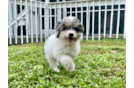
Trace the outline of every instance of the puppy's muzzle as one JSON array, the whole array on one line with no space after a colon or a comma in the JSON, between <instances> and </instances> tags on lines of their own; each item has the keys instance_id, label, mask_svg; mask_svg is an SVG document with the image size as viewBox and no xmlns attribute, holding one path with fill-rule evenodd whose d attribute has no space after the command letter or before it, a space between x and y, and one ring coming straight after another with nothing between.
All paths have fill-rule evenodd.
<instances>
[{"instance_id":1,"label":"puppy's muzzle","mask_svg":"<svg viewBox=\"0 0 134 88\"><path fill-rule=\"evenodd\" d=\"M74 34L73 33L69 33L68 36L67 40L68 42L72 42L73 40Z\"/></svg>"},{"instance_id":2,"label":"puppy's muzzle","mask_svg":"<svg viewBox=\"0 0 134 88\"><path fill-rule=\"evenodd\" d=\"M73 33L70 33L69 36L71 39L73 37Z\"/></svg>"}]
</instances>

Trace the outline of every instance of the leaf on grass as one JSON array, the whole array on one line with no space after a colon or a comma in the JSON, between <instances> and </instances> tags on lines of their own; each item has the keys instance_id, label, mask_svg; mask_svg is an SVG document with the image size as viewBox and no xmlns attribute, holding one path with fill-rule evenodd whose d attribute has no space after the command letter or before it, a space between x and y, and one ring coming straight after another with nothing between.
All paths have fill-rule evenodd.
<instances>
[{"instance_id":1,"label":"leaf on grass","mask_svg":"<svg viewBox=\"0 0 134 88\"><path fill-rule=\"evenodd\" d=\"M114 50L112 50L111 53L116 53L116 51Z\"/></svg>"},{"instance_id":2,"label":"leaf on grass","mask_svg":"<svg viewBox=\"0 0 134 88\"><path fill-rule=\"evenodd\" d=\"M22 53L24 51L18 51L20 52L15 52L18 53Z\"/></svg>"}]
</instances>

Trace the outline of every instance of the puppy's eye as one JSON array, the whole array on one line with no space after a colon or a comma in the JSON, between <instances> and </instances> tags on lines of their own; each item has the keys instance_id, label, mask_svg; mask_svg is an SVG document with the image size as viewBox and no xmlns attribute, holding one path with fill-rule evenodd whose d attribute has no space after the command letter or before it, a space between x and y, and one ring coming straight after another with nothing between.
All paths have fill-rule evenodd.
<instances>
[{"instance_id":1,"label":"puppy's eye","mask_svg":"<svg viewBox=\"0 0 134 88\"><path fill-rule=\"evenodd\" d=\"M82 27L80 24L79 27Z\"/></svg>"},{"instance_id":2,"label":"puppy's eye","mask_svg":"<svg viewBox=\"0 0 134 88\"><path fill-rule=\"evenodd\" d=\"M64 31L68 29L67 27L63 27L62 31Z\"/></svg>"},{"instance_id":3,"label":"puppy's eye","mask_svg":"<svg viewBox=\"0 0 134 88\"><path fill-rule=\"evenodd\" d=\"M72 28L77 32L81 32L81 31L78 27L74 27L76 28Z\"/></svg>"}]
</instances>

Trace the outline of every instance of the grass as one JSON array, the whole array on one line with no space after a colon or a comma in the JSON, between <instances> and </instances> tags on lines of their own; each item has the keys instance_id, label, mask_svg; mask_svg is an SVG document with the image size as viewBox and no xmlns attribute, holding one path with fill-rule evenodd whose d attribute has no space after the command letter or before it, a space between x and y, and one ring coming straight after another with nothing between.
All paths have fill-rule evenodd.
<instances>
[{"instance_id":1,"label":"grass","mask_svg":"<svg viewBox=\"0 0 134 88\"><path fill-rule=\"evenodd\" d=\"M20 45L16 45L8 46L8 87L11 88L17 88L15 87L22 88L49 88L47 87L56 88L74 88L72 87L79 88L109 88L125 88L126 86L126 40L124 39L104 39L100 41L97 40L93 41L88 40L90 41L82 40L81 43L81 51L77 58L75 58L76 70L73 72L68 72L61 66L59 66L59 67L61 71L60 73L57 73L53 71L49 67L49 65L45 58L44 49L44 43L35 43ZM113 50L117 52L113 53L112 52Z\"/></svg>"}]
</instances>

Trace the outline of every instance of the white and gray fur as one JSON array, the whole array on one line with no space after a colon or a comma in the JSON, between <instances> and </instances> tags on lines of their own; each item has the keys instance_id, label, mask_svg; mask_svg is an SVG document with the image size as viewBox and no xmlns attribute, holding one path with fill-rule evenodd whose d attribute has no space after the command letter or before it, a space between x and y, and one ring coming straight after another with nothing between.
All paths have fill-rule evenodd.
<instances>
[{"instance_id":1,"label":"white and gray fur","mask_svg":"<svg viewBox=\"0 0 134 88\"><path fill-rule=\"evenodd\" d=\"M66 17L62 19L62 21L57 24L56 29L56 33L52 35L46 40L45 47L44 46L45 52L46 60L49 62L50 66L54 71L59 72L60 72L59 68L58 67L58 63L59 63L64 67L66 71L70 71L71 72L75 70L74 57L75 59L78 55L80 51L80 38L81 34L84 30L83 26L82 26L79 21L76 17L68 16L70 17ZM68 42L67 39L70 38L70 35L68 34L72 33L74 35L72 36L71 37L74 40L72 42Z\"/></svg>"}]
</instances>

